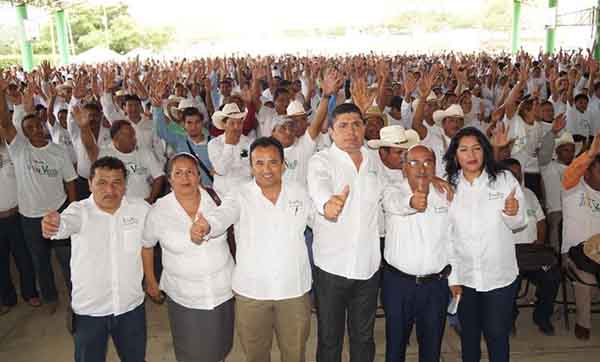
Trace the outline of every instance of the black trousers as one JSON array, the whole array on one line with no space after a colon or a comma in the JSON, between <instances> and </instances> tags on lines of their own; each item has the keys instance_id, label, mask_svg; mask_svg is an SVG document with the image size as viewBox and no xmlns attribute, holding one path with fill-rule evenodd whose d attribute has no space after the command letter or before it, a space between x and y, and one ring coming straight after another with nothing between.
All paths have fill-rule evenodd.
<instances>
[{"instance_id":1,"label":"black trousers","mask_svg":"<svg viewBox=\"0 0 600 362\"><path fill-rule=\"evenodd\" d=\"M355 280L332 274L315 267L315 284L318 325L317 362L340 362L342 353L346 320L350 344L350 362L373 362L375 353L375 345L373 335L380 275L379 271L367 280Z\"/></svg>"},{"instance_id":2,"label":"black trousers","mask_svg":"<svg viewBox=\"0 0 600 362\"><path fill-rule=\"evenodd\" d=\"M554 301L558 293L560 282L560 271L558 267L554 267L546 271L541 269L535 271L521 272L517 280L517 284L516 293L519 289L523 278L529 280L536 286L536 302L533 314L533 320L538 324L549 324L554 310ZM519 313L515 301L514 306L514 319L515 321Z\"/></svg>"},{"instance_id":3,"label":"black trousers","mask_svg":"<svg viewBox=\"0 0 600 362\"><path fill-rule=\"evenodd\" d=\"M480 346L482 333L486 343L490 362L509 362L509 338L512 325L512 311L517 283L517 279L507 286L484 292L476 291L475 289L463 286L463 291L458 309L458 314L462 328L461 339L462 362L479 362L481 358L481 350Z\"/></svg>"},{"instance_id":4,"label":"black trousers","mask_svg":"<svg viewBox=\"0 0 600 362\"><path fill-rule=\"evenodd\" d=\"M406 358L406 350L415 322L419 349L419 362L438 362L440 359L442 340L444 333L446 317L446 312L449 300L449 291L447 279L437 280L419 284L402 276L396 271L386 266L383 271L382 280L382 292L386 323L386 353L385 358L386 362L404 362Z\"/></svg>"},{"instance_id":5,"label":"black trousers","mask_svg":"<svg viewBox=\"0 0 600 362\"><path fill-rule=\"evenodd\" d=\"M74 315L74 328L75 362L105 362L107 352L109 335L112 337L119 359L124 362L144 362L145 356L147 334L145 308L144 303L127 313L117 316L112 315L101 317L97 317L81 315Z\"/></svg>"},{"instance_id":6,"label":"black trousers","mask_svg":"<svg viewBox=\"0 0 600 362\"><path fill-rule=\"evenodd\" d=\"M31 255L25 243L19 215L14 215L0 219L0 304L13 306L17 303L17 294L10 275L10 255L13 255L19 276L21 295L25 301L38 296L34 269Z\"/></svg>"}]
</instances>

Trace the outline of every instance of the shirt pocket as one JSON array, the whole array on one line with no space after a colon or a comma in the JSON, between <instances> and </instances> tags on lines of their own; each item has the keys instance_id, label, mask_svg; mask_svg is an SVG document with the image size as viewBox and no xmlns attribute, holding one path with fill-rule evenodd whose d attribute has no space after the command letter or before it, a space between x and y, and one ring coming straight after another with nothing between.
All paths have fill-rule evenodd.
<instances>
[{"instance_id":1,"label":"shirt pocket","mask_svg":"<svg viewBox=\"0 0 600 362\"><path fill-rule=\"evenodd\" d=\"M122 235L123 250L128 253L132 253L141 252L142 242L142 232L141 228L136 226L132 227L125 226L123 230Z\"/></svg>"}]
</instances>

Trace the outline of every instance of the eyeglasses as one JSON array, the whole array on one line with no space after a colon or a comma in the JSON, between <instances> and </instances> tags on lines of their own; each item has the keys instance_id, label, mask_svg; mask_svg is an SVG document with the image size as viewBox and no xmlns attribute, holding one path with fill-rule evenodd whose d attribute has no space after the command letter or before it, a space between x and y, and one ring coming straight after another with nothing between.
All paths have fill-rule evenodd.
<instances>
[{"instance_id":1,"label":"eyeglasses","mask_svg":"<svg viewBox=\"0 0 600 362\"><path fill-rule=\"evenodd\" d=\"M410 160L406 161L406 164L413 168L416 168L422 166L425 168L427 168L434 167L435 163L433 160L427 160L423 161L415 160Z\"/></svg>"}]
</instances>

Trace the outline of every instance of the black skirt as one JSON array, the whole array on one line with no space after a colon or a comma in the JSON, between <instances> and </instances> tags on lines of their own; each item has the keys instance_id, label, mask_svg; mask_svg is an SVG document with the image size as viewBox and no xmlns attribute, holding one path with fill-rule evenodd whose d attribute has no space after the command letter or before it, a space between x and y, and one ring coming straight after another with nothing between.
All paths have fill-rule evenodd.
<instances>
[{"instance_id":1,"label":"black skirt","mask_svg":"<svg viewBox=\"0 0 600 362\"><path fill-rule=\"evenodd\" d=\"M175 354L177 361L188 362L215 362L222 361L232 349L233 341L234 315L234 298L230 299L212 310L192 309L180 305L168 297L168 312Z\"/></svg>"}]
</instances>

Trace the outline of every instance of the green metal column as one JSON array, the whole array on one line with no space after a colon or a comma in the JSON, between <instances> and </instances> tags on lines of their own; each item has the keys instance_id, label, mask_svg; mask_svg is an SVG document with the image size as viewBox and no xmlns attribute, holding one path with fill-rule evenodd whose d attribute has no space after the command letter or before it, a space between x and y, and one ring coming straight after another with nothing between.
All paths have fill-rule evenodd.
<instances>
[{"instance_id":1,"label":"green metal column","mask_svg":"<svg viewBox=\"0 0 600 362\"><path fill-rule=\"evenodd\" d=\"M21 48L22 64L24 70L28 72L33 68L33 56L31 43L27 39L25 28L25 21L27 18L27 11L26 4L21 3L21 4L16 5L17 23L17 28L19 35L21 44Z\"/></svg>"},{"instance_id":2,"label":"green metal column","mask_svg":"<svg viewBox=\"0 0 600 362\"><path fill-rule=\"evenodd\" d=\"M513 55L517 53L519 46L519 39L520 19L521 5L520 0L513 0L513 12L512 45L512 53Z\"/></svg>"},{"instance_id":3,"label":"green metal column","mask_svg":"<svg viewBox=\"0 0 600 362\"><path fill-rule=\"evenodd\" d=\"M596 12L595 17L596 25L595 23L596 28L594 44L595 49L594 50L594 57L595 59L600 61L600 0L598 0L598 6L595 10Z\"/></svg>"},{"instance_id":4,"label":"green metal column","mask_svg":"<svg viewBox=\"0 0 600 362\"><path fill-rule=\"evenodd\" d=\"M555 47L555 28L556 24L554 24L554 27L549 27L546 32L546 54L550 54L554 53ZM553 11L554 15L555 17L556 15L556 11L558 0L549 0L549 8Z\"/></svg>"},{"instance_id":5,"label":"green metal column","mask_svg":"<svg viewBox=\"0 0 600 362\"><path fill-rule=\"evenodd\" d=\"M69 47L67 34L67 30L65 20L65 14L63 9L58 9L54 14L54 19L57 37L61 64L64 65L69 63Z\"/></svg>"}]
</instances>

